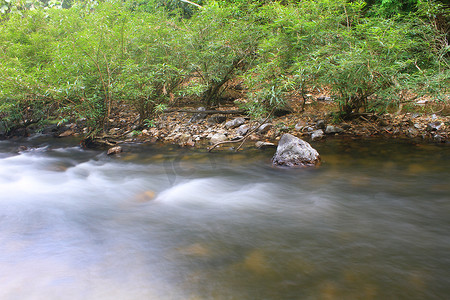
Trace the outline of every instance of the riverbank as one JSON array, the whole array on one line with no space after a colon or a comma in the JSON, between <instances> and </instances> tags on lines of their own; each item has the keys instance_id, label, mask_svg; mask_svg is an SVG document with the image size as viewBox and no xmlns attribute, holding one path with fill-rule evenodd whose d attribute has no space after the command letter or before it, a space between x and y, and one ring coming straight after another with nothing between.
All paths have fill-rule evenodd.
<instances>
[{"instance_id":1,"label":"riverbank","mask_svg":"<svg viewBox=\"0 0 450 300\"><path fill-rule=\"evenodd\" d=\"M429 143L448 143L450 135L450 117L445 106L433 103L417 104L411 112L400 112L381 115L363 113L351 120L341 121L336 121L333 113L338 110L337 105L328 98L318 96L316 100L307 102L302 113L300 101L292 101L289 106L293 112L279 111L277 116L264 120L252 120L244 114L229 113L238 111L238 107L229 104L217 109L217 113L207 114L202 112L203 108L198 108L191 106L180 106L155 118L150 127L139 128L136 122L130 120L138 120L138 115L128 115L122 111L116 111L110 125L111 129L103 136L99 137L98 141L103 141L111 146L125 142L146 142L170 144L177 144L182 147L210 148L220 143L217 148L238 148L243 142L248 146L265 147L275 145L283 133L289 133L308 141L315 141L335 137L367 138L372 137L409 139ZM192 112L198 110L197 114Z\"/></svg>"},{"instance_id":2,"label":"riverbank","mask_svg":"<svg viewBox=\"0 0 450 300\"><path fill-rule=\"evenodd\" d=\"M108 129L105 133L81 144L86 147L101 147L110 148L126 142L173 144L189 148L239 148L243 146L269 147L275 146L283 133L289 133L308 141L324 140L332 137L369 138L377 137L384 138L399 138L431 143L448 143L450 135L450 123L449 108L440 103L417 103L399 112L381 115L362 113L351 120L342 121L336 120L334 112L338 111L338 106L327 97L317 96L312 100L307 102L302 112L302 101L292 100L289 104L290 110L278 111L269 119L253 121L232 102L209 112L190 103L181 103L156 117L146 126L139 126L139 116L126 104L119 105L117 109L113 111L109 120ZM15 136L32 134L39 131L61 138L72 136L83 137L88 131L84 119L70 121L64 124L53 124L42 129L34 125L16 132Z\"/></svg>"}]
</instances>

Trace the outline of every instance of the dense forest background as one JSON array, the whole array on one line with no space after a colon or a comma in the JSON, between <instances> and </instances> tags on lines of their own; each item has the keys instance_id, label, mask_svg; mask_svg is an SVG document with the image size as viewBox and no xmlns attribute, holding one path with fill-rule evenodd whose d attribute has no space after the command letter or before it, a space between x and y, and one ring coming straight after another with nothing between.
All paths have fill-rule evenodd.
<instances>
[{"instance_id":1,"label":"dense forest background","mask_svg":"<svg viewBox=\"0 0 450 300\"><path fill-rule=\"evenodd\" d=\"M163 111L181 98L188 98L208 107L217 105L230 85L238 81L246 92L246 100L240 104L251 116L259 117L281 105L294 94L305 99L315 88L326 88L339 106L338 118L345 118L362 110L378 113L383 113L403 102L425 95L436 101L447 101L450 80L448 32L450 15L448 5L444 1L422 0L352 0L250 1L246 0L224 1L133 0L78 1L38 0L0 0L0 132L34 123L62 122L71 118L86 118L90 129L87 135L94 135L107 128L111 111L124 104L139 113L141 125L151 126L154 115Z\"/></svg>"}]
</instances>

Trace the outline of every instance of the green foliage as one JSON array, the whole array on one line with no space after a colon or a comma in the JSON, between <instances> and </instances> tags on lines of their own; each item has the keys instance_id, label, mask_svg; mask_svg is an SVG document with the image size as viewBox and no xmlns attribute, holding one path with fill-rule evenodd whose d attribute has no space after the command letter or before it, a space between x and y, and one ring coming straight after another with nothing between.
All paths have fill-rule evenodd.
<instances>
[{"instance_id":1,"label":"green foliage","mask_svg":"<svg viewBox=\"0 0 450 300\"><path fill-rule=\"evenodd\" d=\"M260 15L265 27L269 32L260 43L257 66L249 72L245 78L250 91L250 106L259 106L263 103L270 108L272 104L282 105L284 100L294 95L300 95L306 101L305 95L315 87L324 86L331 89L340 107L340 116L349 116L362 110L380 112L385 111L387 106L397 103L401 100L401 90L413 90L417 93L442 93L448 80L448 62L442 51L448 53L448 45L445 51L435 45L441 37L432 26L416 16L397 18L363 17L364 1L356 1L348 3L344 1L304 1L296 5L283 6L276 4L266 6Z\"/></svg>"},{"instance_id":2,"label":"green foliage","mask_svg":"<svg viewBox=\"0 0 450 300\"><path fill-rule=\"evenodd\" d=\"M412 12L417 9L417 5L420 0L367 0L367 7L370 8L372 14L385 17L389 17L401 14Z\"/></svg>"},{"instance_id":3,"label":"green foliage","mask_svg":"<svg viewBox=\"0 0 450 300\"><path fill-rule=\"evenodd\" d=\"M142 14L136 15L130 22L130 35L132 39L127 44L125 57L115 90L119 96L136 108L140 115L140 123L149 118L167 103L173 100L186 74L187 64L182 43L181 33L176 20L169 21L166 13L157 13L152 15Z\"/></svg>"},{"instance_id":4,"label":"green foliage","mask_svg":"<svg viewBox=\"0 0 450 300\"><path fill-rule=\"evenodd\" d=\"M404 90L414 91L418 95L427 94L444 101L450 85L448 7L431 0L376 1L316 0L294 1L209 1L200 8L193 5L171 0L37 1L14 1L0 0L0 116L3 130L47 118L50 112L57 118L86 117L91 136L108 128L111 115L123 102L132 106L140 116L140 125L151 126L154 117L175 102L179 96L197 98L207 106L217 105L231 81L242 78L249 93L245 106L251 115L260 117L285 104L292 98L305 100L316 87L325 87L332 92L340 107L339 116L348 116L363 110L381 112L403 100L401 96Z\"/></svg>"},{"instance_id":5,"label":"green foliage","mask_svg":"<svg viewBox=\"0 0 450 300\"><path fill-rule=\"evenodd\" d=\"M141 12L154 13L159 10L162 9L167 12L171 16L175 16L179 15L187 19L193 16L198 11L199 7L195 5L178 0L135 0L127 2L128 8L132 11L137 11ZM204 5L204 1L194 1L196 0L190 2L200 5Z\"/></svg>"},{"instance_id":6,"label":"green foliage","mask_svg":"<svg viewBox=\"0 0 450 300\"><path fill-rule=\"evenodd\" d=\"M145 119L143 123L143 125L150 128L150 127L154 127L156 126L155 121L154 119Z\"/></svg>"},{"instance_id":7,"label":"green foliage","mask_svg":"<svg viewBox=\"0 0 450 300\"><path fill-rule=\"evenodd\" d=\"M317 73L321 68L317 53L326 45L330 44L335 40L339 30L346 22L345 11L343 5L345 1L305 1L296 5L283 5L276 3L264 6L259 12L258 18L265 33L259 44L256 67L248 72L245 77L245 81L250 90L249 97L251 101L246 105L252 113L258 112L253 106L259 107L258 114L270 112L275 107L281 107L285 105L287 99L296 94L301 96L305 101L308 91L317 85L318 75Z\"/></svg>"},{"instance_id":8,"label":"green foliage","mask_svg":"<svg viewBox=\"0 0 450 300\"><path fill-rule=\"evenodd\" d=\"M190 65L190 70L194 80L190 81L196 88L191 88L201 95L201 99L208 107L214 104L217 104L228 82L233 78L251 66L259 39L260 33L249 17L245 15L243 17L236 8L232 6L221 8L217 3L213 3L191 18L187 24L186 41L187 59Z\"/></svg>"},{"instance_id":9,"label":"green foliage","mask_svg":"<svg viewBox=\"0 0 450 300\"><path fill-rule=\"evenodd\" d=\"M107 124L114 100L114 86L121 71L125 50L125 41L128 29L127 25L129 16L121 7L120 3L108 2L98 5L94 11L89 10L83 5L75 5L69 10L56 13L54 21L64 25L60 27L54 24L57 29L55 33L59 38L56 44L56 49L53 53L53 64L48 72L56 72L57 76L49 74L49 79L53 81L51 85L60 88L53 90L55 97L71 101L76 105L76 110L80 117L86 117L93 133L103 129ZM66 29L60 31L59 27Z\"/></svg>"}]
</instances>

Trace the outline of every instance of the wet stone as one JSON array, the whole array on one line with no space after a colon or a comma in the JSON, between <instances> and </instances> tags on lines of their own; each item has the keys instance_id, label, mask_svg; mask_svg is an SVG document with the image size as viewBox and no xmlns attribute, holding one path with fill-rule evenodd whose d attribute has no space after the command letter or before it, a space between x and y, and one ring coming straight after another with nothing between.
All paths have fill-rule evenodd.
<instances>
[{"instance_id":1,"label":"wet stone","mask_svg":"<svg viewBox=\"0 0 450 300\"><path fill-rule=\"evenodd\" d=\"M67 130L58 135L58 137L66 137L74 135L75 132L73 130L69 129L70 130Z\"/></svg>"},{"instance_id":2,"label":"wet stone","mask_svg":"<svg viewBox=\"0 0 450 300\"><path fill-rule=\"evenodd\" d=\"M433 136L433 140L436 142L440 143L445 142L445 140L443 136L437 134Z\"/></svg>"},{"instance_id":3,"label":"wet stone","mask_svg":"<svg viewBox=\"0 0 450 300\"><path fill-rule=\"evenodd\" d=\"M295 125L295 130L302 131L300 130L304 130L302 129L307 125L306 122L302 121L301 121Z\"/></svg>"},{"instance_id":4,"label":"wet stone","mask_svg":"<svg viewBox=\"0 0 450 300\"><path fill-rule=\"evenodd\" d=\"M314 166L320 162L320 156L318 152L308 143L290 134L284 134L281 138L278 145L276 152L272 160L274 166L278 166L297 167Z\"/></svg>"},{"instance_id":5,"label":"wet stone","mask_svg":"<svg viewBox=\"0 0 450 300\"><path fill-rule=\"evenodd\" d=\"M409 137L413 138L418 136L419 135L419 131L415 128L413 127L411 127L407 129L406 135Z\"/></svg>"},{"instance_id":6,"label":"wet stone","mask_svg":"<svg viewBox=\"0 0 450 300\"><path fill-rule=\"evenodd\" d=\"M332 98L327 96L320 96L316 98L318 99L316 100L321 101L332 101Z\"/></svg>"}]
</instances>

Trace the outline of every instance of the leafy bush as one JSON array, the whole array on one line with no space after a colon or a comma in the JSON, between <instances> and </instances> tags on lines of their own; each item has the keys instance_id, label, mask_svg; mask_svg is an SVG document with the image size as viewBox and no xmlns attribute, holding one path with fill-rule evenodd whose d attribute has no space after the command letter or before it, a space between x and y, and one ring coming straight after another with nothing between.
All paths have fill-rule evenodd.
<instances>
[{"instance_id":1,"label":"leafy bush","mask_svg":"<svg viewBox=\"0 0 450 300\"><path fill-rule=\"evenodd\" d=\"M165 106L174 100L177 91L186 75L187 61L180 28L176 20L169 20L166 13L160 12L151 15L143 14L136 14L130 22L130 31L125 54L126 60L123 61L122 68L115 90L122 98L136 108L140 116L140 123L152 117L155 112L155 108Z\"/></svg>"},{"instance_id":2,"label":"leafy bush","mask_svg":"<svg viewBox=\"0 0 450 300\"><path fill-rule=\"evenodd\" d=\"M105 128L108 122L110 113L115 101L114 87L117 82L117 76L121 73L122 63L125 53L125 43L127 36L129 14L123 10L120 3L112 2L106 2L96 6L95 11L84 5L75 5L70 9L56 13L53 21L62 24L54 33L58 38L53 55L53 63L49 70L55 74L48 74L52 81L53 91L56 98L66 101L75 107L79 117L87 117L92 134Z\"/></svg>"},{"instance_id":3,"label":"leafy bush","mask_svg":"<svg viewBox=\"0 0 450 300\"><path fill-rule=\"evenodd\" d=\"M349 3L345 1L304 1L296 5L282 6L278 4L267 6L262 10L265 30L269 32L261 42L258 53L259 60L256 67L247 74L246 82L250 89L250 106L265 104L267 112L272 105L282 105L285 100L295 93L304 97L313 87L324 86L331 89L340 108L341 116L348 117L363 110L367 111L382 112L390 105L401 102L400 91L409 89L419 93L441 93L446 90L444 82L448 82L448 63L441 51L449 51L435 46L440 36L430 25L416 16L398 18L364 17L363 12L364 3L360 0Z\"/></svg>"},{"instance_id":4,"label":"leafy bush","mask_svg":"<svg viewBox=\"0 0 450 300\"><path fill-rule=\"evenodd\" d=\"M185 39L186 39L187 59L190 65L190 70L194 79L190 82L197 87L192 90L196 90L201 99L208 107L218 102L229 81L251 66L254 56L260 33L250 18L246 15L242 15L232 6L222 7L218 4L213 2L192 18L187 23Z\"/></svg>"}]
</instances>

